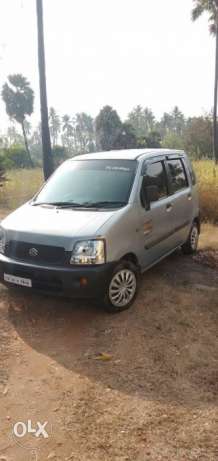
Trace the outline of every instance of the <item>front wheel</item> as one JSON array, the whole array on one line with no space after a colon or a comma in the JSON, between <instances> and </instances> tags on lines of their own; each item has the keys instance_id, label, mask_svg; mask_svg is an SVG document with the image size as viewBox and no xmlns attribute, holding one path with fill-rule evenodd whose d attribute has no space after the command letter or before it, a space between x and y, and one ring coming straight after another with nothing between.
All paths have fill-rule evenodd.
<instances>
[{"instance_id":1,"label":"front wheel","mask_svg":"<svg viewBox=\"0 0 218 461\"><path fill-rule=\"evenodd\" d=\"M113 273L110 281L108 285L106 294L104 300L104 306L107 311L111 313L115 313L120 312L129 308L133 303L137 293L138 287L138 270L136 266L131 262L127 261L123 261L118 264Z\"/></svg>"},{"instance_id":2,"label":"front wheel","mask_svg":"<svg viewBox=\"0 0 218 461\"><path fill-rule=\"evenodd\" d=\"M198 245L199 237L199 230L198 226L196 222L193 223L193 224L187 240L183 246L182 244L182 249L183 253L188 254L192 254L196 253Z\"/></svg>"}]
</instances>

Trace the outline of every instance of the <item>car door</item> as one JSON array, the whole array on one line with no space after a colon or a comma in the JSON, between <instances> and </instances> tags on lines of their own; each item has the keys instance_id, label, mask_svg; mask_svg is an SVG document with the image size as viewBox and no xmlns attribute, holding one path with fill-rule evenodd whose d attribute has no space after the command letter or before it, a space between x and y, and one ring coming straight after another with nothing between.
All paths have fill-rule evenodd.
<instances>
[{"instance_id":1,"label":"car door","mask_svg":"<svg viewBox=\"0 0 218 461\"><path fill-rule=\"evenodd\" d=\"M179 246L186 241L190 228L193 218L193 200L191 184L189 176L187 171L185 167L184 159L182 157L178 158L168 158L166 161L166 169L169 179L169 185L170 195L169 197L172 208L171 217L173 219L174 235L173 239L175 246Z\"/></svg>"},{"instance_id":2,"label":"car door","mask_svg":"<svg viewBox=\"0 0 218 461\"><path fill-rule=\"evenodd\" d=\"M164 158L161 160L156 160L154 159L146 161L142 170L144 172L142 184L141 195L142 197L143 187L152 186L158 186L158 198L150 204L149 208L141 199L141 205L139 211L139 236L138 243L140 248L139 255L140 263L143 269L144 269L153 264L157 260L169 252L173 247L172 239L173 227L173 221L171 218L172 207L169 198L169 193L166 168L164 162Z\"/></svg>"}]
</instances>

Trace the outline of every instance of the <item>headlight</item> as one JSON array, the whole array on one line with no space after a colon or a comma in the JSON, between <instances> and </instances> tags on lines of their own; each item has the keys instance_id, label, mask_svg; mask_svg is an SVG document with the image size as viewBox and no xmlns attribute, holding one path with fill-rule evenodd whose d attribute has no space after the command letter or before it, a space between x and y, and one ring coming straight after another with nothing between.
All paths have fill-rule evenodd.
<instances>
[{"instance_id":1,"label":"headlight","mask_svg":"<svg viewBox=\"0 0 218 461\"><path fill-rule=\"evenodd\" d=\"M6 233L4 229L0 226L0 253L4 254L5 250L6 240Z\"/></svg>"},{"instance_id":2,"label":"headlight","mask_svg":"<svg viewBox=\"0 0 218 461\"><path fill-rule=\"evenodd\" d=\"M76 242L75 246L74 246L70 262L72 264L88 265L97 264L101 264L105 263L105 244L104 240L89 240L87 241L80 241Z\"/></svg>"}]
</instances>

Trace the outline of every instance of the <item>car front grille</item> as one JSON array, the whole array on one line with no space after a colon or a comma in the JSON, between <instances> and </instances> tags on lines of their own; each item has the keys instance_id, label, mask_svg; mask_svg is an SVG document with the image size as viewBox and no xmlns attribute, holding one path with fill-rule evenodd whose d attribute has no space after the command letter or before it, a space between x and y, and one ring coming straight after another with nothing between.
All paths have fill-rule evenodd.
<instances>
[{"instance_id":1,"label":"car front grille","mask_svg":"<svg viewBox=\"0 0 218 461\"><path fill-rule=\"evenodd\" d=\"M65 251L64 247L50 246L38 244L33 244L25 242L15 241L14 240L7 243L5 251L5 255L13 259L24 261L36 264L60 265L64 265L66 257Z\"/></svg>"}]
</instances>

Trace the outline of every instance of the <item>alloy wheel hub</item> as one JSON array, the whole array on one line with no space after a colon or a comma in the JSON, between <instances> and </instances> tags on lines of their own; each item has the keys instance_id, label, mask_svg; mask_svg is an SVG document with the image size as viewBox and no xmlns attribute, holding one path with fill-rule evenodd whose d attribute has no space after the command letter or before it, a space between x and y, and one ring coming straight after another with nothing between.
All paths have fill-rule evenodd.
<instances>
[{"instance_id":1,"label":"alloy wheel hub","mask_svg":"<svg viewBox=\"0 0 218 461\"><path fill-rule=\"evenodd\" d=\"M123 307L127 305L133 298L135 294L136 290L136 277L133 271L127 269L123 269L114 275L111 281L109 289L109 297L112 304L116 307Z\"/></svg>"}]
</instances>

